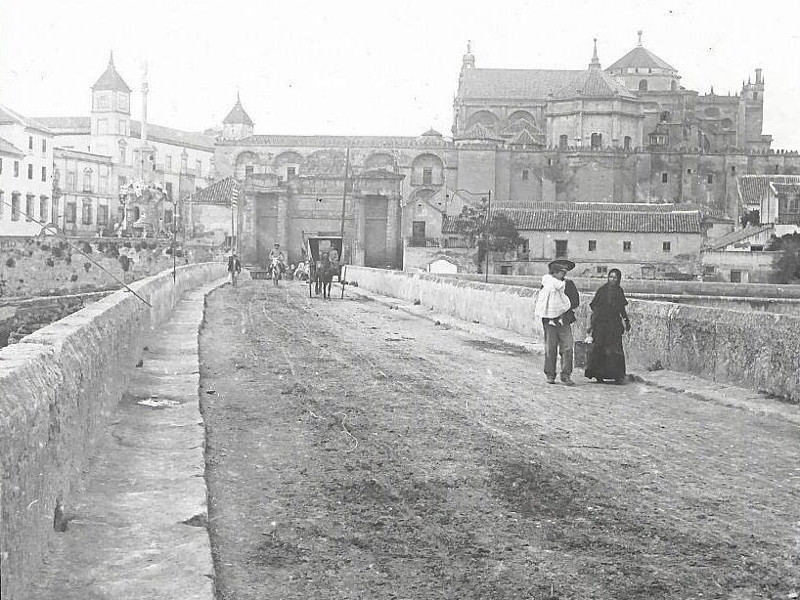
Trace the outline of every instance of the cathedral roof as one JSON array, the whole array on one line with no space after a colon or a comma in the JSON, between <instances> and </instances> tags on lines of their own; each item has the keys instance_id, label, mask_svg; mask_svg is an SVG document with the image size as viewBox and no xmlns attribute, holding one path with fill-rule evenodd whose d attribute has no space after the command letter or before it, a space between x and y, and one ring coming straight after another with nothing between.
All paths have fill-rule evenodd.
<instances>
[{"instance_id":1,"label":"cathedral roof","mask_svg":"<svg viewBox=\"0 0 800 600\"><path fill-rule=\"evenodd\" d=\"M614 96L635 97L626 87L604 71L596 70L497 69L469 69L464 71L459 93L462 98L487 99L531 99L546 100L551 96L557 98L570 98L579 95L591 97L609 97Z\"/></svg>"},{"instance_id":2,"label":"cathedral roof","mask_svg":"<svg viewBox=\"0 0 800 600\"><path fill-rule=\"evenodd\" d=\"M243 108L238 93L237 94L237 100L234 106L222 122L225 124L244 124L252 127L254 124L250 117Z\"/></svg>"},{"instance_id":3,"label":"cathedral roof","mask_svg":"<svg viewBox=\"0 0 800 600\"><path fill-rule=\"evenodd\" d=\"M94 91L108 90L126 92L130 94L131 90L116 70L113 60L113 53L112 53L106 70L91 88Z\"/></svg>"},{"instance_id":4,"label":"cathedral roof","mask_svg":"<svg viewBox=\"0 0 800 600\"><path fill-rule=\"evenodd\" d=\"M609 71L627 68L656 68L674 71L678 71L676 69L654 54L642 46L637 46L606 69Z\"/></svg>"}]
</instances>

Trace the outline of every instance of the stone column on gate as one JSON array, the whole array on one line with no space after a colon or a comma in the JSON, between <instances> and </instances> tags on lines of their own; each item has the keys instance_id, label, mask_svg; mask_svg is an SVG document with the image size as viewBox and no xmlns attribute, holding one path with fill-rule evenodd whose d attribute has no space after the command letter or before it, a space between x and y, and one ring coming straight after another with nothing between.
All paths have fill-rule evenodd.
<instances>
[{"instance_id":1,"label":"stone column on gate","mask_svg":"<svg viewBox=\"0 0 800 600\"><path fill-rule=\"evenodd\" d=\"M388 204L386 228L386 247L389 263L394 267L399 265L398 256L399 224L400 198L399 194L393 193L388 196Z\"/></svg>"},{"instance_id":2,"label":"stone column on gate","mask_svg":"<svg viewBox=\"0 0 800 600\"><path fill-rule=\"evenodd\" d=\"M364 266L365 262L365 241L366 231L365 208L365 196L360 192L353 195L354 221L354 229L351 264L358 266Z\"/></svg>"},{"instance_id":3,"label":"stone column on gate","mask_svg":"<svg viewBox=\"0 0 800 600\"><path fill-rule=\"evenodd\" d=\"M289 223L289 205L293 197L293 190L290 186L285 193L279 193L277 207L276 232L276 239L273 243L280 243L284 253L287 251Z\"/></svg>"},{"instance_id":4,"label":"stone column on gate","mask_svg":"<svg viewBox=\"0 0 800 600\"><path fill-rule=\"evenodd\" d=\"M257 233L256 227L257 221L257 195L252 192L242 192L241 198L239 199L240 207L244 208L243 220L241 224L242 246L243 255L240 259L247 264L256 264L258 260Z\"/></svg>"}]
</instances>

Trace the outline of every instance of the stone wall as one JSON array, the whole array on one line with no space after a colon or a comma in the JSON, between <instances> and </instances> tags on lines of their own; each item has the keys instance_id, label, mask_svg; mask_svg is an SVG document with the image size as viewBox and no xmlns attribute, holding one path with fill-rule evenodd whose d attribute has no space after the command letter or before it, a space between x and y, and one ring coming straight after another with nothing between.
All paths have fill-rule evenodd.
<instances>
[{"instance_id":1,"label":"stone wall","mask_svg":"<svg viewBox=\"0 0 800 600\"><path fill-rule=\"evenodd\" d=\"M59 500L68 504L71 489L79 482L80 473L118 402L151 331L168 317L185 290L225 277L227 267L221 262L179 266L176 285L170 271L133 283L130 287L150 303L149 307L128 291L119 291L24 338L18 343L0 350L0 565L2 571L1 596L10 600L20 599L19 592L36 573L50 536L54 535L54 511Z\"/></svg>"},{"instance_id":2,"label":"stone wall","mask_svg":"<svg viewBox=\"0 0 800 600\"><path fill-rule=\"evenodd\" d=\"M0 349L43 327L61 319L93 303L112 292L90 292L83 294L75 294L60 296L49 296L24 299L0 300Z\"/></svg>"},{"instance_id":3,"label":"stone wall","mask_svg":"<svg viewBox=\"0 0 800 600\"><path fill-rule=\"evenodd\" d=\"M633 326L632 334L625 336L626 352L630 363L647 366L658 360L664 368L687 372L712 380L730 383L782 397L797 403L800 399L800 317L774 314L749 312L632 299L628 310ZM541 324L534 314L536 288L472 282L459 278L351 267L348 271L348 279L357 281L361 288L411 301L419 300L421 304L462 319L510 330L528 336L541 337ZM589 313L589 294L582 294L582 304L578 311L577 331L584 332Z\"/></svg>"},{"instance_id":4,"label":"stone wall","mask_svg":"<svg viewBox=\"0 0 800 600\"><path fill-rule=\"evenodd\" d=\"M27 297L72 294L83 292L118 289L122 286L100 267L110 272L120 280L129 283L158 273L173 266L170 241L164 239L152 240L132 238L70 239L71 243L87 253L99 266L61 240L51 237L36 237L32 238L0 238L0 297ZM194 246L187 245L176 254L177 265L224 260L223 249L219 246L198 245Z\"/></svg>"}]
</instances>

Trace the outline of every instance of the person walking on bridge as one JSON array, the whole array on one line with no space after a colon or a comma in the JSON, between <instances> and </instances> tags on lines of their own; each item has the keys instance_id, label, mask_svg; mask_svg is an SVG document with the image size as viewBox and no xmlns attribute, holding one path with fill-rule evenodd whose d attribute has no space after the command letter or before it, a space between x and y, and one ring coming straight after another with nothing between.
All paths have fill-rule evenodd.
<instances>
[{"instance_id":1,"label":"person walking on bridge","mask_svg":"<svg viewBox=\"0 0 800 600\"><path fill-rule=\"evenodd\" d=\"M241 272L241 262L236 253L232 251L232 253L228 260L228 270L232 287L233 286L236 286L237 277Z\"/></svg>"},{"instance_id":2,"label":"person walking on bridge","mask_svg":"<svg viewBox=\"0 0 800 600\"><path fill-rule=\"evenodd\" d=\"M576 320L573 310L579 306L580 298L575 283L565 278L566 274L576 266L574 262L559 258L548 265L549 274L542 276L542 287L539 291L535 311L537 316L541 318L544 332L545 349L544 370L549 385L556 383L557 358L560 354L561 364L560 380L566 385L571 386L575 385L571 378L573 367L574 340L571 326Z\"/></svg>"},{"instance_id":3,"label":"person walking on bridge","mask_svg":"<svg viewBox=\"0 0 800 600\"><path fill-rule=\"evenodd\" d=\"M584 375L590 379L595 378L599 384L609 379L620 385L626 382L626 366L622 338L624 332L629 332L631 328L629 319L625 307L628 303L621 285L621 270L611 269L608 274L608 281L598 289L590 305L592 312L588 333L592 336L592 349L588 357Z\"/></svg>"}]
</instances>

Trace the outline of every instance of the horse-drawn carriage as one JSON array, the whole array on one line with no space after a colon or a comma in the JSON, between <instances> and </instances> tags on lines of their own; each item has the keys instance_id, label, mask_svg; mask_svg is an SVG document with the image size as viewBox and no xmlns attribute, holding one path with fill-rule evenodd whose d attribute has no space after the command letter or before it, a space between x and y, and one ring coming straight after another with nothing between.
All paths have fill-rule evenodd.
<instances>
[{"instance_id":1,"label":"horse-drawn carriage","mask_svg":"<svg viewBox=\"0 0 800 600\"><path fill-rule=\"evenodd\" d=\"M344 282L342 262L343 242L341 235L311 234L303 234L306 248L306 256L309 272L309 297L312 297L312 287L317 295L322 292L324 298L330 298L330 289L334 276L340 284Z\"/></svg>"}]
</instances>

